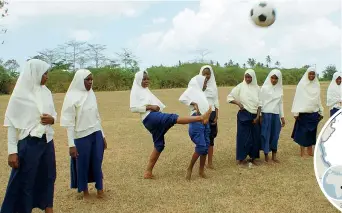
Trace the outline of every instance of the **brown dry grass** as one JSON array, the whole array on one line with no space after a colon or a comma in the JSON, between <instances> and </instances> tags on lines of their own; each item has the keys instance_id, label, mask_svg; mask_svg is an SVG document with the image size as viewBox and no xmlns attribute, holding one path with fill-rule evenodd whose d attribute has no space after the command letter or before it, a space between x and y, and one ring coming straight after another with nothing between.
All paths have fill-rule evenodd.
<instances>
[{"instance_id":1,"label":"brown dry grass","mask_svg":"<svg viewBox=\"0 0 342 213\"><path fill-rule=\"evenodd\" d=\"M106 190L108 198L102 201L97 200L87 201L82 201L76 191L69 189L69 162L66 131L55 124L55 139L57 162L57 178L55 190L55 212L74 213L100 212L104 213L123 212L229 212L237 213L242 212L316 212L321 213L338 212L325 198L318 186L314 175L313 162L312 158L301 159L298 155L300 149L290 138L294 120L290 113L295 86L286 86L284 105L287 118L287 126L282 130L279 144L279 153L280 165L263 165L252 169L236 167L235 159L236 107L225 103L226 96L230 88L220 88L221 107L219 121L219 134L216 141L214 162L216 166L216 171L207 171L209 179L200 179L197 174L197 166L191 182L185 181L185 173L193 151L193 145L189 138L187 131L187 126L176 126L167 133L166 138L167 142L165 150L156 166L155 173L157 180L145 180L141 178L153 145L151 137L142 125L139 119L139 115L130 113L129 108L129 92L98 92L97 97L109 148L105 153L105 158L103 166ZM5 128L0 127L1 140L0 147L1 152L0 161L0 200L2 201L8 179L9 169L7 165L7 145ZM166 112L176 112L186 116L188 110L177 101L182 89L154 91L167 106ZM3 95L0 99L0 121L3 120L4 111L7 105L8 97ZM59 114L64 94L55 94L54 99ZM326 83L322 88L322 100L325 100ZM324 122L328 117L328 110L326 109Z\"/></svg>"}]
</instances>

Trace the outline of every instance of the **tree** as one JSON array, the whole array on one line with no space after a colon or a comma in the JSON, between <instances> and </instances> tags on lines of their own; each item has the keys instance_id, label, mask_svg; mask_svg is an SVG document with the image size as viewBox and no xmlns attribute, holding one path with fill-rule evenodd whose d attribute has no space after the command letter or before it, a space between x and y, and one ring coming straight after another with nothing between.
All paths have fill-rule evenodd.
<instances>
[{"instance_id":1,"label":"tree","mask_svg":"<svg viewBox=\"0 0 342 213\"><path fill-rule=\"evenodd\" d=\"M271 61L272 61L270 56L268 55L267 54L266 61L266 65L268 68L271 63Z\"/></svg>"},{"instance_id":2,"label":"tree","mask_svg":"<svg viewBox=\"0 0 342 213\"><path fill-rule=\"evenodd\" d=\"M70 61L71 61L73 66L73 71L76 71L76 63L82 63L83 61L84 54L86 53L88 49L87 49L83 46L87 43L85 42L80 42L74 40L67 42L65 45L70 48L71 48L71 59L67 60ZM82 60L79 59L82 58Z\"/></svg>"},{"instance_id":3,"label":"tree","mask_svg":"<svg viewBox=\"0 0 342 213\"><path fill-rule=\"evenodd\" d=\"M327 66L323 72L323 78L329 80L331 80L333 76L334 73L337 72L336 66L334 65L330 65L328 66Z\"/></svg>"},{"instance_id":4,"label":"tree","mask_svg":"<svg viewBox=\"0 0 342 213\"><path fill-rule=\"evenodd\" d=\"M106 58L103 52L104 51L107 49L106 45L96 44L88 44L89 51L88 52L88 58L89 60L93 60L95 64L95 68L99 68L100 64L103 64L106 60Z\"/></svg>"},{"instance_id":5,"label":"tree","mask_svg":"<svg viewBox=\"0 0 342 213\"><path fill-rule=\"evenodd\" d=\"M279 68L281 64L278 60L277 62L276 60L275 65L278 69Z\"/></svg>"},{"instance_id":6,"label":"tree","mask_svg":"<svg viewBox=\"0 0 342 213\"><path fill-rule=\"evenodd\" d=\"M118 55L119 59L120 62L124 64L124 68L126 69L130 69L131 71L138 70L138 62L135 55L129 49L123 48L121 53L115 53Z\"/></svg>"},{"instance_id":7,"label":"tree","mask_svg":"<svg viewBox=\"0 0 342 213\"><path fill-rule=\"evenodd\" d=\"M205 56L206 56L211 53L208 49L199 49L197 50L196 51L196 52L199 56L199 60L197 60L201 63L204 63L204 60Z\"/></svg>"},{"instance_id":8,"label":"tree","mask_svg":"<svg viewBox=\"0 0 342 213\"><path fill-rule=\"evenodd\" d=\"M248 58L247 63L250 67L251 68L253 68L255 66L256 62L256 60L252 58Z\"/></svg>"},{"instance_id":9,"label":"tree","mask_svg":"<svg viewBox=\"0 0 342 213\"><path fill-rule=\"evenodd\" d=\"M234 64L233 60L230 59L228 63L229 68L230 67L234 66Z\"/></svg>"},{"instance_id":10,"label":"tree","mask_svg":"<svg viewBox=\"0 0 342 213\"><path fill-rule=\"evenodd\" d=\"M246 69L246 65L247 64L243 63L243 69Z\"/></svg>"},{"instance_id":11,"label":"tree","mask_svg":"<svg viewBox=\"0 0 342 213\"><path fill-rule=\"evenodd\" d=\"M5 69L9 70L11 72L17 72L18 68L20 67L18 63L15 59L9 59L11 60L7 60L4 64Z\"/></svg>"},{"instance_id":12,"label":"tree","mask_svg":"<svg viewBox=\"0 0 342 213\"><path fill-rule=\"evenodd\" d=\"M61 57L59 53L58 49L45 49L43 50L38 52L39 56L38 54L39 59L40 59L46 62L52 66L53 64L54 63L61 59Z\"/></svg>"}]
</instances>

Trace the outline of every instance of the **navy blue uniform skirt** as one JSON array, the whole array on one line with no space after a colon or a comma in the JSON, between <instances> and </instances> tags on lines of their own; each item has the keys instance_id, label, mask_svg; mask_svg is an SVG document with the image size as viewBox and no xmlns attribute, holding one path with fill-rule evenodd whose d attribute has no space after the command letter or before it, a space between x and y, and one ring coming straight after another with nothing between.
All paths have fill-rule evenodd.
<instances>
[{"instance_id":1,"label":"navy blue uniform skirt","mask_svg":"<svg viewBox=\"0 0 342 213\"><path fill-rule=\"evenodd\" d=\"M195 148L195 152L200 155L207 155L210 143L210 127L209 123L205 124L205 125L200 122L189 123L189 130L188 128L189 135L191 139L194 143L196 145ZM194 116L198 116L195 114L191 115Z\"/></svg>"},{"instance_id":2,"label":"navy blue uniform skirt","mask_svg":"<svg viewBox=\"0 0 342 213\"><path fill-rule=\"evenodd\" d=\"M330 111L330 117L332 117L335 113L339 111L339 109L337 108L332 108Z\"/></svg>"},{"instance_id":3,"label":"navy blue uniform skirt","mask_svg":"<svg viewBox=\"0 0 342 213\"><path fill-rule=\"evenodd\" d=\"M320 117L319 113L315 112L316 113L300 113L296 121L295 122L292 134L292 136L291 136L295 142L301 146L308 147L316 144L317 127L319 122Z\"/></svg>"},{"instance_id":4,"label":"navy blue uniform skirt","mask_svg":"<svg viewBox=\"0 0 342 213\"><path fill-rule=\"evenodd\" d=\"M155 149L160 153L164 150L165 144L165 140L164 136L170 128L174 126L177 122L177 120L179 116L176 114L171 114L159 112L150 112L148 116L143 120L143 123L145 127L152 135L153 140Z\"/></svg>"},{"instance_id":5,"label":"navy blue uniform skirt","mask_svg":"<svg viewBox=\"0 0 342 213\"><path fill-rule=\"evenodd\" d=\"M257 116L258 115L250 113L246 110L239 110L238 114L237 115L237 125L236 148L236 160L245 160L247 156L248 156L253 159L260 158L260 125L259 123L255 124L252 123L253 121Z\"/></svg>"},{"instance_id":6,"label":"navy blue uniform skirt","mask_svg":"<svg viewBox=\"0 0 342 213\"><path fill-rule=\"evenodd\" d=\"M216 111L212 111L212 114L211 112L209 120L210 128L210 146L214 146L214 141L217 136L218 132L218 128L217 123L213 123L216 117Z\"/></svg>"},{"instance_id":7,"label":"navy blue uniform skirt","mask_svg":"<svg viewBox=\"0 0 342 213\"><path fill-rule=\"evenodd\" d=\"M45 134L42 138L33 137L29 136L18 142L19 169L12 169L3 203L1 207L1 213L31 213L33 208L38 208L42 210L53 207L54 191L54 186L56 178L56 167L54 143L51 141L47 143Z\"/></svg>"},{"instance_id":8,"label":"navy blue uniform skirt","mask_svg":"<svg viewBox=\"0 0 342 213\"><path fill-rule=\"evenodd\" d=\"M266 113L262 113L261 135L261 149L265 152L263 153L267 154L271 151L273 152L277 152L279 136L280 136L281 126L280 118L279 114Z\"/></svg>"},{"instance_id":9,"label":"navy blue uniform skirt","mask_svg":"<svg viewBox=\"0 0 342 213\"><path fill-rule=\"evenodd\" d=\"M71 157L71 188L77 188L79 193L89 189L88 188L88 183L92 183L95 182L95 187L98 191L103 189L103 181L102 164L104 152L104 143L103 136L101 131L97 131L87 136L74 140L77 151L79 155L76 159Z\"/></svg>"}]
</instances>

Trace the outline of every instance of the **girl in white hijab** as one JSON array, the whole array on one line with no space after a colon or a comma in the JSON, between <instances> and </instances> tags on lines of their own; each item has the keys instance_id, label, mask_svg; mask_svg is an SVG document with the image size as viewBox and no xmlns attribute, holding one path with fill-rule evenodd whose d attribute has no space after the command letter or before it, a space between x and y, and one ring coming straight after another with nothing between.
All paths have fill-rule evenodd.
<instances>
[{"instance_id":1,"label":"girl in white hijab","mask_svg":"<svg viewBox=\"0 0 342 213\"><path fill-rule=\"evenodd\" d=\"M341 93L342 93L341 83L341 79L342 73L340 72L335 72L333 75L333 77L327 91L327 105L330 109L330 116L333 116L337 111L341 109L342 101Z\"/></svg>"},{"instance_id":2,"label":"girl in white hijab","mask_svg":"<svg viewBox=\"0 0 342 213\"><path fill-rule=\"evenodd\" d=\"M37 59L33 59L26 62L24 69L20 74L8 104L5 115L4 126L8 127L8 164L12 169L3 203L1 207L1 212L31 212L33 208L39 208L47 213L53 212L54 185L56 177L56 171L55 152L53 140L54 133L52 126L57 118L57 114L55 110L53 99L51 92L45 85L48 79L48 73L49 65L45 62Z\"/></svg>"},{"instance_id":3,"label":"girl in white hijab","mask_svg":"<svg viewBox=\"0 0 342 213\"><path fill-rule=\"evenodd\" d=\"M104 194L103 187L103 181L102 164L104 151L107 147L107 145L101 124L96 97L92 88L93 80L92 74L89 70L81 69L76 72L74 77L65 96L61 114L61 118L60 125L67 128L69 151L71 158L71 188L77 188L79 193L83 191L84 198L89 198L88 183L95 182L95 186L98 198L102 198Z\"/></svg>"},{"instance_id":4,"label":"girl in white hijab","mask_svg":"<svg viewBox=\"0 0 342 213\"><path fill-rule=\"evenodd\" d=\"M207 80L207 85L205 90L204 93L206 97L208 102L212 107L212 112L209 119L210 131L210 144L208 152L208 163L207 167L211 169L213 169L213 163L212 163L214 148L214 141L217 136L218 132L217 122L218 118L219 104L218 92L214 71L210 65L206 65L201 67L200 72L199 74L205 76Z\"/></svg>"},{"instance_id":5,"label":"girl in white hijab","mask_svg":"<svg viewBox=\"0 0 342 213\"><path fill-rule=\"evenodd\" d=\"M247 156L249 155L253 164L257 165L255 159L259 158L260 140L260 126L259 122L261 109L259 97L260 87L258 86L255 71L251 69L247 69L245 73L243 82L237 85L230 93L227 98L227 102L237 105L239 107L239 111L237 115L237 130L236 153L236 159L239 165L245 164Z\"/></svg>"},{"instance_id":6,"label":"girl in white hijab","mask_svg":"<svg viewBox=\"0 0 342 213\"><path fill-rule=\"evenodd\" d=\"M278 146L278 142L281 128L285 126L284 112L283 107L283 94L282 75L279 69L273 69L268 75L261 89L260 94L261 110L262 114L261 121L261 148L264 152L265 156L265 161L269 163L269 158L268 153L272 150L272 161L279 163L276 157L277 150Z\"/></svg>"},{"instance_id":7,"label":"girl in white hijab","mask_svg":"<svg viewBox=\"0 0 342 213\"><path fill-rule=\"evenodd\" d=\"M189 135L192 141L195 143L196 147L189 165L186 177L189 181L191 178L193 168L198 158L200 157L200 162L199 173L200 177L205 178L204 168L209 147L210 143L210 127L208 123L204 124L200 122L196 122L189 124ZM196 116L204 114L208 111L213 112L210 106L206 96L203 91L207 88L207 78L201 74L197 75L191 79L185 92L180 96L179 101L189 107L191 117L192 116Z\"/></svg>"},{"instance_id":8,"label":"girl in white hijab","mask_svg":"<svg viewBox=\"0 0 342 213\"><path fill-rule=\"evenodd\" d=\"M304 155L305 147L307 147L309 155L313 157L312 146L316 144L317 127L319 122L323 117L323 108L321 103L320 90L320 84L318 80L317 75L315 68L309 67L301 79L297 86L291 111L296 119L292 134L293 140L300 145L300 154L303 158Z\"/></svg>"},{"instance_id":9,"label":"girl in white hijab","mask_svg":"<svg viewBox=\"0 0 342 213\"><path fill-rule=\"evenodd\" d=\"M149 77L147 71L140 71L135 74L135 78L132 87L130 95L130 108L131 112L135 113L139 113L142 121L145 127L152 135L153 140L154 144L154 149L150 157L149 162L145 171L144 176L145 179L153 179L154 177L152 171L161 153L164 149L165 145L165 140L164 136L170 128L177 124L188 124L194 122L200 122L207 123L209 119L210 113L211 111L207 110L207 112L199 116L194 116L180 117L179 115L175 114L164 113L162 112L165 106L148 88L149 84Z\"/></svg>"}]
</instances>

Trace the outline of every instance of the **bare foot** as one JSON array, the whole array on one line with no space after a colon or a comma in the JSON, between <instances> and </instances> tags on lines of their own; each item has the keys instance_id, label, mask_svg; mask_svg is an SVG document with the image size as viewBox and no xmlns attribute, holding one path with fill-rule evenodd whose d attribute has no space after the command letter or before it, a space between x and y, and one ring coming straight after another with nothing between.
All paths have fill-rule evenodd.
<instances>
[{"instance_id":1,"label":"bare foot","mask_svg":"<svg viewBox=\"0 0 342 213\"><path fill-rule=\"evenodd\" d=\"M269 162L269 158L268 154L265 154L265 162L268 163Z\"/></svg>"},{"instance_id":2,"label":"bare foot","mask_svg":"<svg viewBox=\"0 0 342 213\"><path fill-rule=\"evenodd\" d=\"M46 208L45 211L45 213L53 213L53 208Z\"/></svg>"},{"instance_id":3,"label":"bare foot","mask_svg":"<svg viewBox=\"0 0 342 213\"><path fill-rule=\"evenodd\" d=\"M204 171L200 171L199 174L200 177L206 179L207 177L207 176Z\"/></svg>"},{"instance_id":4,"label":"bare foot","mask_svg":"<svg viewBox=\"0 0 342 213\"><path fill-rule=\"evenodd\" d=\"M214 170L215 168L212 164L208 164L206 167L209 169L210 169Z\"/></svg>"},{"instance_id":5,"label":"bare foot","mask_svg":"<svg viewBox=\"0 0 342 213\"><path fill-rule=\"evenodd\" d=\"M247 164L248 162L245 160L239 160L238 162L237 160L237 165L238 165L242 166Z\"/></svg>"},{"instance_id":6,"label":"bare foot","mask_svg":"<svg viewBox=\"0 0 342 213\"><path fill-rule=\"evenodd\" d=\"M153 172L145 171L144 175L144 179L154 179L154 175L151 173Z\"/></svg>"},{"instance_id":7,"label":"bare foot","mask_svg":"<svg viewBox=\"0 0 342 213\"><path fill-rule=\"evenodd\" d=\"M303 158L305 156L304 147L301 146L300 149L300 156Z\"/></svg>"},{"instance_id":8,"label":"bare foot","mask_svg":"<svg viewBox=\"0 0 342 213\"><path fill-rule=\"evenodd\" d=\"M98 190L97 193L97 198L101 199L105 197L104 191L102 190Z\"/></svg>"},{"instance_id":9,"label":"bare foot","mask_svg":"<svg viewBox=\"0 0 342 213\"><path fill-rule=\"evenodd\" d=\"M87 200L91 198L91 197L88 190L86 191L84 191L83 194L83 199Z\"/></svg>"},{"instance_id":10,"label":"bare foot","mask_svg":"<svg viewBox=\"0 0 342 213\"><path fill-rule=\"evenodd\" d=\"M250 161L254 166L258 166L260 164L255 161L257 160L252 160Z\"/></svg>"},{"instance_id":11,"label":"bare foot","mask_svg":"<svg viewBox=\"0 0 342 213\"><path fill-rule=\"evenodd\" d=\"M191 180L192 170L188 169L187 171L186 178L189 182Z\"/></svg>"}]
</instances>

